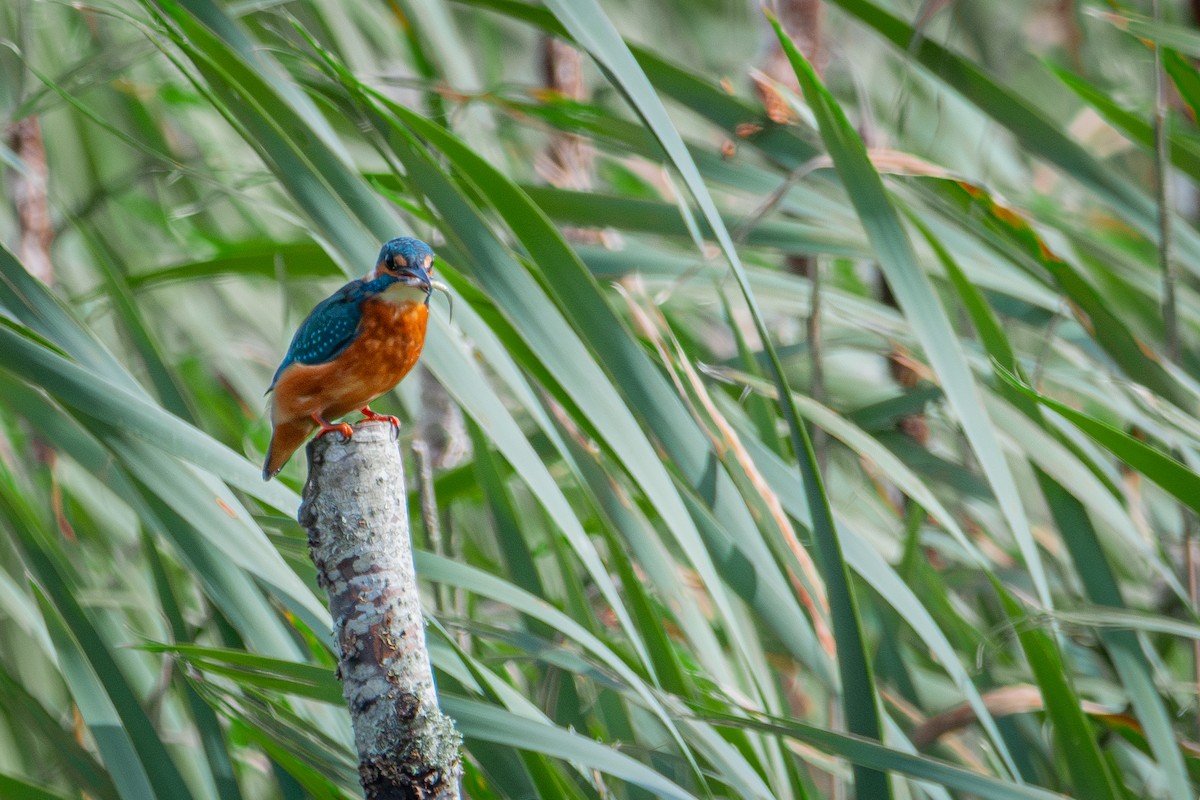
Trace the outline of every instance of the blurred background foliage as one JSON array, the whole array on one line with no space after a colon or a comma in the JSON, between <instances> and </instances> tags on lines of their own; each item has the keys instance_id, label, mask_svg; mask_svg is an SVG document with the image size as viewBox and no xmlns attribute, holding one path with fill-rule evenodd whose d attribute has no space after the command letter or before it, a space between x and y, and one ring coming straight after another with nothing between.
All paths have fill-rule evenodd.
<instances>
[{"instance_id":1,"label":"blurred background foliage","mask_svg":"<svg viewBox=\"0 0 1200 800\"><path fill-rule=\"evenodd\" d=\"M368 271L381 240L410 233L431 241L456 299L453 319L438 299L422 370L376 407L400 415L438 688L466 738L466 790L471 798L1187 798L1200 778L1196 516L1200 503L1199 216L1200 37L1190 5L1058 0L779 0L782 41L756 4L734 1L522 0L11 0L0 5L0 112L5 203L0 216L0 792L4 798L341 798L359 795L349 725L334 676L328 618L295 516L303 458L267 485L257 475L269 432L261 394L299 319L342 280Z\"/></svg>"}]
</instances>

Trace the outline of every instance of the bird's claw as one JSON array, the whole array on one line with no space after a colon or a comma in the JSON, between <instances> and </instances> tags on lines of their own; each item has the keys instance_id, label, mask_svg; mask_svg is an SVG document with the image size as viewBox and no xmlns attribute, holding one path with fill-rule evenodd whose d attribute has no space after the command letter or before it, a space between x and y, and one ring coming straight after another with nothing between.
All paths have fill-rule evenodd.
<instances>
[{"instance_id":1,"label":"bird's claw","mask_svg":"<svg viewBox=\"0 0 1200 800\"><path fill-rule=\"evenodd\" d=\"M395 415L382 415L372 411L369 407L365 407L359 410L367 420L379 420L389 422L392 430L394 440L398 440L400 433L400 420Z\"/></svg>"},{"instance_id":2,"label":"bird's claw","mask_svg":"<svg viewBox=\"0 0 1200 800\"><path fill-rule=\"evenodd\" d=\"M352 438L353 432L352 426L348 423L328 424L322 420L318 420L321 427L315 436L320 437L334 431L339 432L343 436L344 440L348 440Z\"/></svg>"}]
</instances>

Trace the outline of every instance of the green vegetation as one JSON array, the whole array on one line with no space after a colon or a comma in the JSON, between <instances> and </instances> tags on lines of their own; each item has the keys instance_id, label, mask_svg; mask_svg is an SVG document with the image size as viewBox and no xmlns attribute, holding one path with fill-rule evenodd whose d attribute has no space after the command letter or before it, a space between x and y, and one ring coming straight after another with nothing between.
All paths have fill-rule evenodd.
<instances>
[{"instance_id":1,"label":"green vegetation","mask_svg":"<svg viewBox=\"0 0 1200 800\"><path fill-rule=\"evenodd\" d=\"M784 26L743 2L584 0L105 0L90 4L14 0L0 5L0 149L9 201L0 217L0 798L352 798L360 795L349 724L333 669L329 621L295 516L304 458L267 484L258 475L269 432L261 395L299 319L342 280L367 272L382 240L412 234L432 242L456 312L437 297L423 366L376 409L405 419L402 441L434 462L427 481L410 459L410 492L440 695L465 737L466 793L485 798L1194 798L1200 778L1196 592L1200 579L1200 219L1193 182L1200 178L1200 36L1183 5L828 0L817 36L787 38L803 3L780 3ZM586 91L548 85L541 61L546 36L574 43L551 58Z\"/></svg>"}]
</instances>

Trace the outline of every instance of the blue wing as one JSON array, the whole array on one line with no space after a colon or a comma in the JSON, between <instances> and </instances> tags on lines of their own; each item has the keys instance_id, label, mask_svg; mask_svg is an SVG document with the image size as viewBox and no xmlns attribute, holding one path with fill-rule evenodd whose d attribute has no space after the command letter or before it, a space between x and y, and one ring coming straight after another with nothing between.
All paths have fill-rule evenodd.
<instances>
[{"instance_id":1,"label":"blue wing","mask_svg":"<svg viewBox=\"0 0 1200 800\"><path fill-rule=\"evenodd\" d=\"M327 363L335 358L353 343L356 338L362 314L362 303L368 297L381 291L396 280L393 276L386 276L370 281L360 280L352 281L317 305L297 329L285 357L277 370L267 391L271 391L285 369L292 363L313 364Z\"/></svg>"}]
</instances>

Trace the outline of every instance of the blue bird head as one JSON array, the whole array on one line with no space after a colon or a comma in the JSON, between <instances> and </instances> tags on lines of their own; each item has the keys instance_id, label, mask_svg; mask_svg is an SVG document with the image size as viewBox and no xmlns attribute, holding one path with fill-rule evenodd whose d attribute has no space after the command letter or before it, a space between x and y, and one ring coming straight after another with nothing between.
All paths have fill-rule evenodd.
<instances>
[{"instance_id":1,"label":"blue bird head","mask_svg":"<svg viewBox=\"0 0 1200 800\"><path fill-rule=\"evenodd\" d=\"M375 272L376 276L391 275L397 277L401 283L419 288L429 294L432 280L434 253L424 241L409 237L400 237L391 240L384 244L378 257Z\"/></svg>"}]
</instances>

